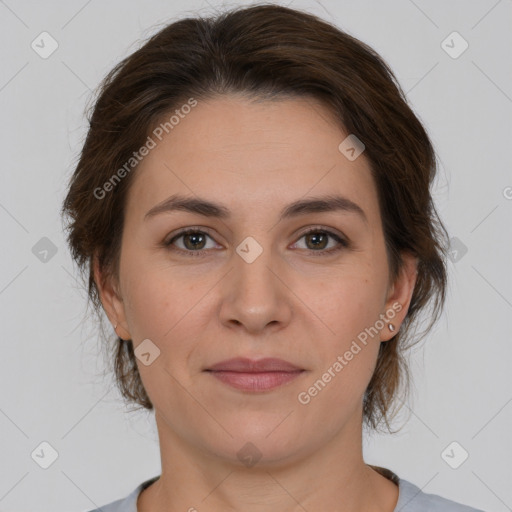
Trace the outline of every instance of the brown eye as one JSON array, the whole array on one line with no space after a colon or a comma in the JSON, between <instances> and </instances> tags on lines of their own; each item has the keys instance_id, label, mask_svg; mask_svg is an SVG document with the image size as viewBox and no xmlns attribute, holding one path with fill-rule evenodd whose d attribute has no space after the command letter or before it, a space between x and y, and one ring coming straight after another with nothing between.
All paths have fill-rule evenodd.
<instances>
[{"instance_id":1,"label":"brown eye","mask_svg":"<svg viewBox=\"0 0 512 512\"><path fill-rule=\"evenodd\" d=\"M194 232L188 234L182 235L183 241L184 241L184 245L187 249L194 250L200 250L204 248L205 243L205 239L204 233L198 232Z\"/></svg>"},{"instance_id":2,"label":"brown eye","mask_svg":"<svg viewBox=\"0 0 512 512\"><path fill-rule=\"evenodd\" d=\"M305 243L304 249L316 254L314 255L328 255L345 248L349 248L349 242L333 232L323 229L317 228L313 228L302 234L299 240L304 239ZM329 247L330 240L335 242Z\"/></svg>"},{"instance_id":3,"label":"brown eye","mask_svg":"<svg viewBox=\"0 0 512 512\"><path fill-rule=\"evenodd\" d=\"M213 246L207 247L208 239L213 240L207 233L197 229L188 229L178 233L168 241L163 244L170 249L174 249L179 252L189 255L201 255L207 253L207 249L215 247Z\"/></svg>"},{"instance_id":4,"label":"brown eye","mask_svg":"<svg viewBox=\"0 0 512 512\"><path fill-rule=\"evenodd\" d=\"M315 232L305 235L306 244L309 248L314 250L319 249L323 249L327 246L328 242L329 235L328 235L323 232Z\"/></svg>"}]
</instances>

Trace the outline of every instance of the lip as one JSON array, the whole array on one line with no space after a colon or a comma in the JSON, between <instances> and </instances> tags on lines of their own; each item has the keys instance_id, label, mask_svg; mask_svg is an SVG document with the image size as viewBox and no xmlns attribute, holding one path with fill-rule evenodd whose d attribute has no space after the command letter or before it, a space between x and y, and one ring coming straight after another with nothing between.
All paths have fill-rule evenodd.
<instances>
[{"instance_id":1,"label":"lip","mask_svg":"<svg viewBox=\"0 0 512 512\"><path fill-rule=\"evenodd\" d=\"M273 358L266 358L258 360L253 360L245 358L235 358L220 362L205 370L218 380L236 389L251 392L260 392L269 391L277 388L293 380L306 371L284 360Z\"/></svg>"},{"instance_id":2,"label":"lip","mask_svg":"<svg viewBox=\"0 0 512 512\"><path fill-rule=\"evenodd\" d=\"M250 373L273 372L294 372L302 369L284 360L276 358L265 358L254 360L247 358L238 357L217 363L206 370L211 371L224 371Z\"/></svg>"}]
</instances>

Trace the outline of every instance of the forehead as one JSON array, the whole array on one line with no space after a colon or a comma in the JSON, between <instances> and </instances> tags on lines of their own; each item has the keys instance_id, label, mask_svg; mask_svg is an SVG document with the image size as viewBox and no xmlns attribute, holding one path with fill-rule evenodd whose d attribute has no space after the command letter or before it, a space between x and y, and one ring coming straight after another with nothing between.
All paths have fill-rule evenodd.
<instances>
[{"instance_id":1,"label":"forehead","mask_svg":"<svg viewBox=\"0 0 512 512\"><path fill-rule=\"evenodd\" d=\"M210 197L218 202L229 204L231 209L246 213L259 207L269 210L275 206L280 211L283 205L305 196L339 193L360 204L370 216L378 215L376 190L364 153L351 162L339 149L339 145L348 136L323 104L308 98L295 98L255 102L239 96L228 96L197 102L196 106L175 118L159 138L151 134L155 146L141 162L136 170L127 201L127 215L136 215L139 219L154 205L175 193Z\"/></svg>"}]
</instances>

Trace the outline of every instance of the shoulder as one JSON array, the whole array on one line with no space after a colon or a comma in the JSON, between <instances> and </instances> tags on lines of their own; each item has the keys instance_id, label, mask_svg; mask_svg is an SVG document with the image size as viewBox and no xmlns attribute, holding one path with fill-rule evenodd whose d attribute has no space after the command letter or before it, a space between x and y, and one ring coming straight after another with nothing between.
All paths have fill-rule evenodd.
<instances>
[{"instance_id":1,"label":"shoulder","mask_svg":"<svg viewBox=\"0 0 512 512\"><path fill-rule=\"evenodd\" d=\"M484 511L470 507L442 497L438 495L423 492L419 487L408 481L403 479L399 479L399 496L397 504L393 512L458 512L484 512Z\"/></svg>"},{"instance_id":2,"label":"shoulder","mask_svg":"<svg viewBox=\"0 0 512 512\"><path fill-rule=\"evenodd\" d=\"M136 505L136 500L135 502L129 497L117 500L93 510L87 511L88 512L137 512Z\"/></svg>"},{"instance_id":3,"label":"shoulder","mask_svg":"<svg viewBox=\"0 0 512 512\"><path fill-rule=\"evenodd\" d=\"M423 492L419 487L408 481L400 478L393 474L393 480L399 483L399 495L397 503L393 512L484 512L484 511L467 506L442 497L438 495ZM159 478L158 476L145 481L138 486L126 497L112 502L95 509L87 512L137 512L137 499L142 490Z\"/></svg>"},{"instance_id":4,"label":"shoulder","mask_svg":"<svg viewBox=\"0 0 512 512\"><path fill-rule=\"evenodd\" d=\"M137 512L137 499L142 490L150 485L160 477L157 476L143 482L134 489L129 495L124 498L111 502L96 509L88 511L86 512Z\"/></svg>"},{"instance_id":5,"label":"shoulder","mask_svg":"<svg viewBox=\"0 0 512 512\"><path fill-rule=\"evenodd\" d=\"M373 465L369 465L373 469L396 484L399 489L399 493L398 500L393 512L484 512L483 510L474 508L442 497L438 495L423 492L421 489L414 484L404 479L399 478L397 474L387 468Z\"/></svg>"}]
</instances>

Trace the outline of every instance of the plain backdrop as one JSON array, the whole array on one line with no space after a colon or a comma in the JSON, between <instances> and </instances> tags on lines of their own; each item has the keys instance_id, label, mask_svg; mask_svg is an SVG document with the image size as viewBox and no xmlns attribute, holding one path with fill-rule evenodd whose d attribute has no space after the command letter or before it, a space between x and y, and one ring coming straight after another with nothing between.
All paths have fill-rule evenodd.
<instances>
[{"instance_id":1,"label":"plain backdrop","mask_svg":"<svg viewBox=\"0 0 512 512\"><path fill-rule=\"evenodd\" d=\"M87 126L83 108L104 75L166 22L197 13L205 15L238 3L196 1L74 0L69 2L0 0L0 111L1 177L0 198L1 257L0 278L1 343L0 378L0 510L54 512L88 510L127 495L144 480L160 473L159 451L153 416L144 412L128 413L110 379L100 378L104 363L94 318L85 321L86 296L65 243L59 211ZM452 237L453 251L449 264L450 284L445 313L433 332L410 356L414 382L412 396L398 422L406 423L397 435L369 435L364 444L366 462L390 468L424 490L489 511L512 511L512 450L511 319L512 313L512 175L511 171L512 113L512 0L453 1L395 0L334 1L294 0L291 5L318 15L372 46L391 65L407 95L410 105L425 125L438 153L440 171L434 192L437 207ZM46 59L32 47L45 36L45 51L51 51L52 38L59 47ZM37 455L43 453L52 464L45 469Z\"/></svg>"}]
</instances>

